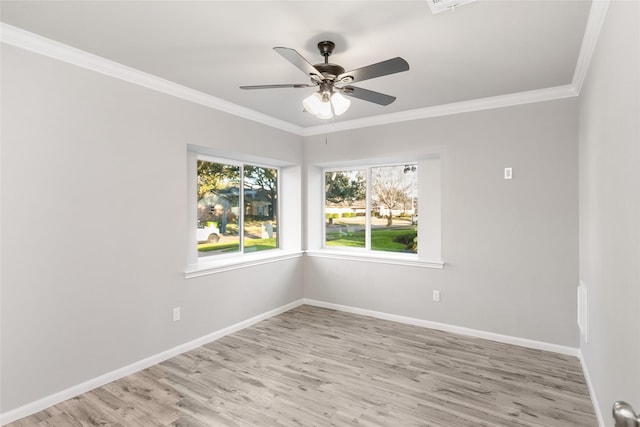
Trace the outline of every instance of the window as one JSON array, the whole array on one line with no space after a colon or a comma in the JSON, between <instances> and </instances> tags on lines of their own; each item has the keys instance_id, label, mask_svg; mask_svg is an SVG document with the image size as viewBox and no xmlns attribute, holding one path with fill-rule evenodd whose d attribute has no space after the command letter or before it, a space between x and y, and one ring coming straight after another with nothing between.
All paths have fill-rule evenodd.
<instances>
[{"instance_id":1,"label":"window","mask_svg":"<svg viewBox=\"0 0 640 427\"><path fill-rule=\"evenodd\" d=\"M418 253L417 225L418 211L418 167L416 163L350 169L324 170L325 191L324 196L325 236L324 247L359 248L367 250L385 252Z\"/></svg>"},{"instance_id":2,"label":"window","mask_svg":"<svg viewBox=\"0 0 640 427\"><path fill-rule=\"evenodd\" d=\"M197 163L197 240L198 258L227 254L254 252L278 248L278 189L279 169L198 156Z\"/></svg>"}]
</instances>

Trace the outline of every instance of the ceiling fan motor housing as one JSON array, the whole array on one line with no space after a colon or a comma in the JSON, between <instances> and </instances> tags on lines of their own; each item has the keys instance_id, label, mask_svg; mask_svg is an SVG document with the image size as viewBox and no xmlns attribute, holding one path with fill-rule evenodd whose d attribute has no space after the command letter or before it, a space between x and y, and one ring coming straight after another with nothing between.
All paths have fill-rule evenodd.
<instances>
[{"instance_id":1,"label":"ceiling fan motor housing","mask_svg":"<svg viewBox=\"0 0 640 427\"><path fill-rule=\"evenodd\" d=\"M317 70L321 72L324 80L334 80L339 75L345 72L345 69L341 66L336 64L328 63L322 63L320 64L315 64L314 66Z\"/></svg>"}]
</instances>

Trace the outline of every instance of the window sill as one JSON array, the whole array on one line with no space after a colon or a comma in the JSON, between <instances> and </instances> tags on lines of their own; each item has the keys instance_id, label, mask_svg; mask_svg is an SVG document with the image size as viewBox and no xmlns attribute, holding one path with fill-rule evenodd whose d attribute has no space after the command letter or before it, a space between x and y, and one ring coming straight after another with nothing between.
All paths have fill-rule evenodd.
<instances>
[{"instance_id":1,"label":"window sill","mask_svg":"<svg viewBox=\"0 0 640 427\"><path fill-rule=\"evenodd\" d=\"M329 250L311 250L305 251L306 255L312 257L327 258L347 260L388 264L440 269L444 269L444 262L440 260L425 260L419 259L417 255L411 254L377 253L367 252L369 253L358 253L349 251Z\"/></svg>"},{"instance_id":2,"label":"window sill","mask_svg":"<svg viewBox=\"0 0 640 427\"><path fill-rule=\"evenodd\" d=\"M254 266L276 262L301 257L304 252L277 250L269 250L258 253L250 254L239 254L238 256L221 259L202 259L196 264L189 265L184 272L185 279L193 278L228 271Z\"/></svg>"}]
</instances>

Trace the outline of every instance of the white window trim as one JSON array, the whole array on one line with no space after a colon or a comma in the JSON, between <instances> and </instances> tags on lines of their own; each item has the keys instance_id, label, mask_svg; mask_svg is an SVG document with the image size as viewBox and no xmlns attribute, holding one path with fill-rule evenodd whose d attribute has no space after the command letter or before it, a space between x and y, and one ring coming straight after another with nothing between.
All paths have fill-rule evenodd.
<instances>
[{"instance_id":1,"label":"white window trim","mask_svg":"<svg viewBox=\"0 0 640 427\"><path fill-rule=\"evenodd\" d=\"M303 251L287 251L279 248L270 250L258 252L239 254L234 257L223 257L222 259L211 259L201 260L196 264L189 265L184 272L184 277L188 279L218 273L254 266L298 258L303 255Z\"/></svg>"},{"instance_id":2,"label":"white window trim","mask_svg":"<svg viewBox=\"0 0 640 427\"><path fill-rule=\"evenodd\" d=\"M409 266L440 269L444 268L444 262L433 260L423 260L419 259L417 254L403 254L397 255L393 252L381 252L377 251L369 252L364 252L360 251L356 253L355 250L351 251L329 248L318 250L309 250L305 251L305 255L312 257L336 259L364 262L382 263L387 264Z\"/></svg>"},{"instance_id":3,"label":"white window trim","mask_svg":"<svg viewBox=\"0 0 640 427\"><path fill-rule=\"evenodd\" d=\"M443 269L445 264L441 256L441 155L437 152L420 158L404 161L359 163L342 163L338 165L311 165L309 178L310 182L319 181L320 189L320 195L313 201L309 198L311 204L307 207L311 213L316 205L322 213L321 217L310 215L307 221L309 233L308 238L309 246L305 252L306 256L400 265ZM413 164L418 163L418 190L421 203L420 214L421 218L430 218L429 222L423 220L418 229L418 242L429 242L419 247L418 254L413 254L370 250L370 248L345 248L326 246L325 223L325 172L339 170L360 170L374 167ZM314 238L313 231L318 229L318 224L322 225ZM367 187L371 184L368 176ZM318 174L314 179L314 171Z\"/></svg>"},{"instance_id":4,"label":"white window trim","mask_svg":"<svg viewBox=\"0 0 640 427\"><path fill-rule=\"evenodd\" d=\"M187 225L187 264L183 274L186 279L238 269L301 257L303 253L301 246L301 236L296 231L296 224L301 225L301 208L299 199L301 176L301 166L270 159L258 158L254 156L235 155L203 147L187 145L187 212L188 216ZM198 158L209 161L241 166L246 164L255 166L278 169L278 236L278 248L255 252L237 252L228 254L203 257L198 257L196 241L197 213L197 207L193 201L197 199L197 162ZM292 203L284 204L282 200L292 198ZM242 221L244 221L244 210L240 209Z\"/></svg>"}]
</instances>

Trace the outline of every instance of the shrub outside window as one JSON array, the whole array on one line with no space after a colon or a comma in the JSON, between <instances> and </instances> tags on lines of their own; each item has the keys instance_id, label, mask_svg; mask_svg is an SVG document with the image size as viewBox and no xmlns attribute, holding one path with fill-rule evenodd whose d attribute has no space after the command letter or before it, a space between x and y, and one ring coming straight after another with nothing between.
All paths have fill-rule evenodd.
<instances>
[{"instance_id":1,"label":"shrub outside window","mask_svg":"<svg viewBox=\"0 0 640 427\"><path fill-rule=\"evenodd\" d=\"M278 216L278 169L260 166L197 158L197 237L198 257L251 252L278 248L277 220Z\"/></svg>"},{"instance_id":2,"label":"shrub outside window","mask_svg":"<svg viewBox=\"0 0 640 427\"><path fill-rule=\"evenodd\" d=\"M356 248L376 251L414 253L418 252L417 231L418 205L418 164L403 164L349 169L325 170L325 247Z\"/></svg>"}]
</instances>

